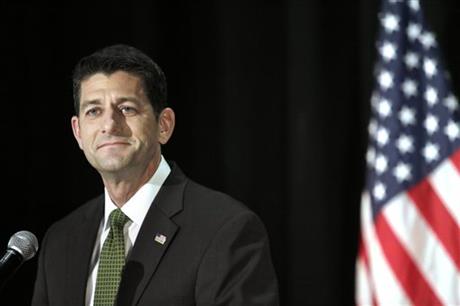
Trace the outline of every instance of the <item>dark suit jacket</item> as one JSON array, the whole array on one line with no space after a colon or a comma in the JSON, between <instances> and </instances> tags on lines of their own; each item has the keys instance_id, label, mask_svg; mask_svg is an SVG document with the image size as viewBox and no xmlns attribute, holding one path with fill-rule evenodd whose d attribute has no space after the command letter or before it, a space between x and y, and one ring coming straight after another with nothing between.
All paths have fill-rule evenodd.
<instances>
[{"instance_id":1,"label":"dark suit jacket","mask_svg":"<svg viewBox=\"0 0 460 306\"><path fill-rule=\"evenodd\" d=\"M117 306L144 305L149 306L202 305L278 305L278 291L276 278L270 256L268 239L264 226L256 215L240 203L230 197L202 186L188 179L174 164L171 172L148 211L123 272L117 299ZM33 306L83 306L91 257L104 209L103 195L90 201L50 227L42 241L36 283L32 302ZM162 244L154 240L157 234L166 236L166 241Z\"/></svg>"}]
</instances>

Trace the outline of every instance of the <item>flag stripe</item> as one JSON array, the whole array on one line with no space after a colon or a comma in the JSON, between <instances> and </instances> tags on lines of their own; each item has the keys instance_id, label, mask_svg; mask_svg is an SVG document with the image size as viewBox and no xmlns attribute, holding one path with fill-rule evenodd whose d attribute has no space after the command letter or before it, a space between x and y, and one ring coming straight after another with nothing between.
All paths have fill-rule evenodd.
<instances>
[{"instance_id":1,"label":"flag stripe","mask_svg":"<svg viewBox=\"0 0 460 306\"><path fill-rule=\"evenodd\" d=\"M457 150L450 158L452 162L456 168L459 173L460 171L460 150Z\"/></svg>"},{"instance_id":2,"label":"flag stripe","mask_svg":"<svg viewBox=\"0 0 460 306\"><path fill-rule=\"evenodd\" d=\"M454 305L457 300L457 294L460 283L460 276L451 258L436 236L415 205L405 193L401 193L392 200L383 212L388 222L395 234L410 256L433 290L445 305Z\"/></svg>"},{"instance_id":3,"label":"flag stripe","mask_svg":"<svg viewBox=\"0 0 460 306\"><path fill-rule=\"evenodd\" d=\"M419 209L421 213L430 225L447 251L449 253L458 269L460 269L460 229L457 224L444 205L436 193L427 179L425 179L408 191L409 196Z\"/></svg>"},{"instance_id":4,"label":"flag stripe","mask_svg":"<svg viewBox=\"0 0 460 306\"><path fill-rule=\"evenodd\" d=\"M357 305L368 305L370 300L372 300L371 295L373 293L370 286L371 279L370 274L369 264L367 252L367 247L366 249L364 239L362 235L359 244L359 249L357 265L356 273L357 285Z\"/></svg>"},{"instance_id":5,"label":"flag stripe","mask_svg":"<svg viewBox=\"0 0 460 306\"><path fill-rule=\"evenodd\" d=\"M386 217L380 213L375 222L376 233L382 246L382 249L393 271L413 304L418 305L430 305L434 306L438 305L442 305L442 303L430 287L425 278L420 272L418 268L414 263L411 258L394 233L387 222Z\"/></svg>"},{"instance_id":6,"label":"flag stripe","mask_svg":"<svg viewBox=\"0 0 460 306\"><path fill-rule=\"evenodd\" d=\"M460 175L459 170L455 164L460 165L460 150L457 151L453 157L447 160L440 165L440 167L433 172L429 179L432 186L444 204L449 213L454 219L457 225L460 226L460 211L459 206L458 191L460 188Z\"/></svg>"},{"instance_id":7,"label":"flag stripe","mask_svg":"<svg viewBox=\"0 0 460 306\"><path fill-rule=\"evenodd\" d=\"M359 284L362 287L358 289L361 291L358 294L361 298L358 304L363 306L370 305L369 302L370 300L373 306L378 306L378 305L373 288L371 272L369 264L369 260L366 246L363 237L361 237L360 242L360 249L358 265L361 265L357 270L359 274L356 276L360 279Z\"/></svg>"},{"instance_id":8,"label":"flag stripe","mask_svg":"<svg viewBox=\"0 0 460 306\"><path fill-rule=\"evenodd\" d=\"M363 259L359 259L357 263L357 274L356 276L359 281L359 285L357 288L357 296L359 297L356 304L360 306L367 306L374 305L373 302L375 300L373 297L373 292L370 286L371 279L369 273L369 267L365 263Z\"/></svg>"},{"instance_id":9,"label":"flag stripe","mask_svg":"<svg viewBox=\"0 0 460 306\"><path fill-rule=\"evenodd\" d=\"M361 214L363 243L366 247L369 260L369 275L373 275L371 280L373 291L372 295L369 292L368 296L372 296L373 296L380 305L409 305L410 302L406 294L400 285L387 260L374 230L374 226L373 221L369 194L364 191L362 198ZM372 305L372 300L368 300L363 305ZM358 300L362 300L362 296L358 296ZM391 291L391 295L387 293ZM376 275L379 277L374 277Z\"/></svg>"}]
</instances>

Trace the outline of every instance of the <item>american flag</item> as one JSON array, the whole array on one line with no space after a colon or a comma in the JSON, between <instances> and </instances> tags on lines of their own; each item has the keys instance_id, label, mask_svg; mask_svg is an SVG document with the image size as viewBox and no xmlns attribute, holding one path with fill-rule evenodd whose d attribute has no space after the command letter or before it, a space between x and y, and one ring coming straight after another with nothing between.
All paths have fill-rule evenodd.
<instances>
[{"instance_id":1,"label":"american flag","mask_svg":"<svg viewBox=\"0 0 460 306\"><path fill-rule=\"evenodd\" d=\"M428 29L418 0L383 0L381 11L379 15L380 31L377 42L378 58L375 70L375 88L371 98L371 117L369 123L369 142L367 154L367 178L361 204L361 239L356 271L356 304L364 305L460 305L460 134L458 102L451 91L449 77L441 61L439 46L434 34Z\"/></svg>"}]
</instances>

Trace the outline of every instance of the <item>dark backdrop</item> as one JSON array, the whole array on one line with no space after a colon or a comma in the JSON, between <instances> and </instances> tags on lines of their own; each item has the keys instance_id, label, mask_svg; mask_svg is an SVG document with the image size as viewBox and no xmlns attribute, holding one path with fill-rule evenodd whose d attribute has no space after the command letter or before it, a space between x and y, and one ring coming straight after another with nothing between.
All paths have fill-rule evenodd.
<instances>
[{"instance_id":1,"label":"dark backdrop","mask_svg":"<svg viewBox=\"0 0 460 306\"><path fill-rule=\"evenodd\" d=\"M154 58L166 73L169 84L169 102L176 112L177 124L173 139L164 149L164 156L178 162L183 170L196 181L225 192L243 201L261 216L269 232L274 263L279 278L282 305L346 305L354 303L354 264L358 241L359 198L363 180L366 135L377 22L378 1L273 0L193 1L119 1L86 3L81 1L19 1L0 3L1 65L0 94L3 110L0 125L2 180L0 250L5 249L9 237L18 230L31 230L41 239L48 226L103 190L99 176L87 163L72 136L70 122L72 113L71 70L80 57L108 44L127 43L142 49ZM460 23L460 4L453 0L424 0L422 4L441 45L456 88L460 88L460 45L457 40ZM0 304L20 306L30 304L37 261L36 257L22 267L0 295Z\"/></svg>"}]
</instances>

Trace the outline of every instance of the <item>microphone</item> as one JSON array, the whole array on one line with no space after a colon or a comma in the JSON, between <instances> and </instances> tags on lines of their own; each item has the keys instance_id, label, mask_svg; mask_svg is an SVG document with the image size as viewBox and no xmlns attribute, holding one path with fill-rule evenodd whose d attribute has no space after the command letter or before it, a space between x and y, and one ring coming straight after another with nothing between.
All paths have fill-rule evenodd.
<instances>
[{"instance_id":1,"label":"microphone","mask_svg":"<svg viewBox=\"0 0 460 306\"><path fill-rule=\"evenodd\" d=\"M24 262L34 257L38 250L38 241L35 235L28 231L20 231L12 235L8 243L7 251L0 260L0 290L7 281L17 270Z\"/></svg>"}]
</instances>

